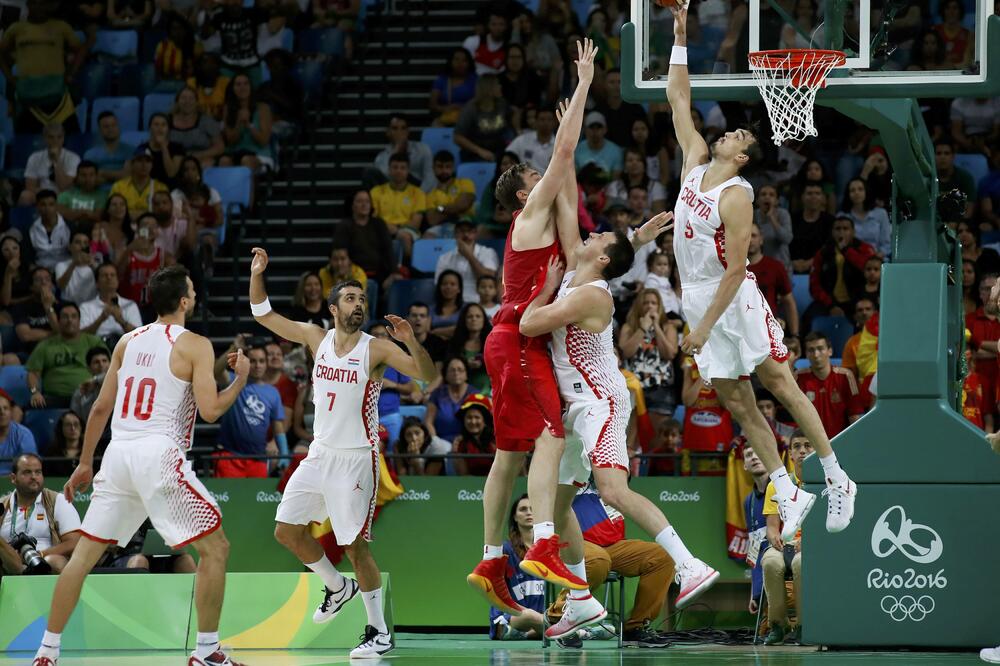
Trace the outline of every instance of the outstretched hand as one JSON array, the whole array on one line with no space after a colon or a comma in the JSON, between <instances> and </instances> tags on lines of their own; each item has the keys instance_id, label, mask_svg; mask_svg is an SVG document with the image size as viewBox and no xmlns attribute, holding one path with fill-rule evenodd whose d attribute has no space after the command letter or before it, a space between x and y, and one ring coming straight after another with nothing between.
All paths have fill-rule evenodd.
<instances>
[{"instance_id":1,"label":"outstretched hand","mask_svg":"<svg viewBox=\"0 0 1000 666\"><path fill-rule=\"evenodd\" d=\"M251 265L251 275L254 276L263 274L268 264L268 257L267 252L263 249L255 246L252 250L253 259Z\"/></svg>"},{"instance_id":2,"label":"outstretched hand","mask_svg":"<svg viewBox=\"0 0 1000 666\"><path fill-rule=\"evenodd\" d=\"M559 256L555 255L549 259L546 269L547 270L545 280L544 289L553 292L558 289L562 281L565 267Z\"/></svg>"},{"instance_id":3,"label":"outstretched hand","mask_svg":"<svg viewBox=\"0 0 1000 666\"><path fill-rule=\"evenodd\" d=\"M594 61L598 51L598 48L590 38L586 38L581 42L577 41L578 58L576 62L580 81L586 82L588 84L593 81L594 71Z\"/></svg>"},{"instance_id":4,"label":"outstretched hand","mask_svg":"<svg viewBox=\"0 0 1000 666\"><path fill-rule=\"evenodd\" d=\"M665 211L658 214L645 223L637 230L636 235L641 244L645 244L654 241L660 234L673 228L673 213L669 211Z\"/></svg>"},{"instance_id":5,"label":"outstretched hand","mask_svg":"<svg viewBox=\"0 0 1000 666\"><path fill-rule=\"evenodd\" d=\"M674 18L674 30L675 36L678 32L686 34L686 27L688 11L688 3L683 0L678 0L675 5L670 6L670 10Z\"/></svg>"},{"instance_id":6,"label":"outstretched hand","mask_svg":"<svg viewBox=\"0 0 1000 666\"><path fill-rule=\"evenodd\" d=\"M388 334L394 339L404 344L404 345L415 340L413 329L409 322L405 319L396 315L387 314L385 318L390 325L387 329Z\"/></svg>"}]
</instances>

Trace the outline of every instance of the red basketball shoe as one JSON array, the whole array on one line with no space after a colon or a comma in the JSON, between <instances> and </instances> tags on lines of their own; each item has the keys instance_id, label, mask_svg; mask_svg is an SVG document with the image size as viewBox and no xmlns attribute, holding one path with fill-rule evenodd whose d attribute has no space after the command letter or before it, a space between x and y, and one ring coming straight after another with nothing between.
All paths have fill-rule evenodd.
<instances>
[{"instance_id":1,"label":"red basketball shoe","mask_svg":"<svg viewBox=\"0 0 1000 666\"><path fill-rule=\"evenodd\" d=\"M506 555L499 558L482 560L467 577L468 584L475 590L485 597L491 605L514 616L520 615L524 608L512 598L507 585L505 576L508 559Z\"/></svg>"},{"instance_id":2,"label":"red basketball shoe","mask_svg":"<svg viewBox=\"0 0 1000 666\"><path fill-rule=\"evenodd\" d=\"M532 576L563 587L578 590L585 590L589 587L586 581L581 579L570 571L560 557L559 550L567 544L560 544L558 540L558 534L547 538L536 540L526 553L520 564L521 570Z\"/></svg>"}]
</instances>

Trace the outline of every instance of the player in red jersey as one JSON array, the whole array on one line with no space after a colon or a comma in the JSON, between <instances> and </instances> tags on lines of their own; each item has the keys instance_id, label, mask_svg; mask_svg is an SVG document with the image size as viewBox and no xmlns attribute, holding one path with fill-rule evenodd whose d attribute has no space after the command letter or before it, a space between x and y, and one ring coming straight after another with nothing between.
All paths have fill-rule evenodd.
<instances>
[{"instance_id":1,"label":"player in red jersey","mask_svg":"<svg viewBox=\"0 0 1000 666\"><path fill-rule=\"evenodd\" d=\"M496 189L497 200L514 213L504 252L504 293L501 307L493 319L493 329L485 344L484 355L493 391L497 452L484 488L484 558L466 580L496 608L517 616L523 609L511 597L505 581L506 558L502 550L506 509L510 505L513 483L523 465L526 452L536 447L528 477L528 490L534 514L534 543L522 559L521 569L534 576L573 589L586 589L585 570L571 571L559 558L559 541L554 532L554 507L560 461L564 447L560 397L547 347L548 337L526 338L517 330L522 313L542 286L548 260L560 253L554 217L554 204L568 172L574 172L574 153L580 134L587 95L593 77L596 48L589 38L578 44L578 84L555 138L553 155L544 177L524 163L514 166L500 176Z\"/></svg>"}]
</instances>

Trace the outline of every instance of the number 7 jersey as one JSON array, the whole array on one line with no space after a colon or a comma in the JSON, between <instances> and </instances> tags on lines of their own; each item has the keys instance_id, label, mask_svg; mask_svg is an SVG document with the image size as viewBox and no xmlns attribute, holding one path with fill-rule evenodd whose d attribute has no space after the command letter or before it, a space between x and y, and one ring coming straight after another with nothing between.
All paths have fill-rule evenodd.
<instances>
[{"instance_id":1,"label":"number 7 jersey","mask_svg":"<svg viewBox=\"0 0 1000 666\"><path fill-rule=\"evenodd\" d=\"M383 382L369 376L369 358L372 336L362 332L356 346L342 357L338 357L335 351L335 330L330 330L318 347L312 375L313 384L314 416L314 443L335 449L379 448L379 432L378 403Z\"/></svg>"},{"instance_id":2,"label":"number 7 jersey","mask_svg":"<svg viewBox=\"0 0 1000 666\"><path fill-rule=\"evenodd\" d=\"M191 383L174 377L170 369L170 359L174 344L187 329L177 325L155 323L141 327L130 334L119 371L115 407L112 417L112 439L139 441L151 435L167 436L183 451L189 450L197 411Z\"/></svg>"}]
</instances>

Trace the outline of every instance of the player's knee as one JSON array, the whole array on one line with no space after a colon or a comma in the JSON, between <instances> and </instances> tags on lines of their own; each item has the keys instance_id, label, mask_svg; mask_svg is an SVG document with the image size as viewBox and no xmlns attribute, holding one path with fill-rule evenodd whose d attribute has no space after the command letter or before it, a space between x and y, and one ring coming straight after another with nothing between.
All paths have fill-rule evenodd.
<instances>
[{"instance_id":1,"label":"player's knee","mask_svg":"<svg viewBox=\"0 0 1000 666\"><path fill-rule=\"evenodd\" d=\"M300 539L302 531L302 526L292 525L284 523L278 522L275 527L274 536L278 543L287 548L296 545Z\"/></svg>"},{"instance_id":2,"label":"player's knee","mask_svg":"<svg viewBox=\"0 0 1000 666\"><path fill-rule=\"evenodd\" d=\"M147 558L143 555L140 554L130 557L126 565L127 569L144 569L149 570L150 564Z\"/></svg>"},{"instance_id":3,"label":"player's knee","mask_svg":"<svg viewBox=\"0 0 1000 666\"><path fill-rule=\"evenodd\" d=\"M192 556L188 553L184 553L174 561L172 569L174 573L195 573L197 569L197 566Z\"/></svg>"},{"instance_id":4,"label":"player's knee","mask_svg":"<svg viewBox=\"0 0 1000 666\"><path fill-rule=\"evenodd\" d=\"M352 564L368 555L369 551L367 543L361 536L351 544L345 547L345 552L352 563Z\"/></svg>"},{"instance_id":5,"label":"player's knee","mask_svg":"<svg viewBox=\"0 0 1000 666\"><path fill-rule=\"evenodd\" d=\"M607 484L599 489L603 501L622 513L626 503L631 492L627 485L615 484Z\"/></svg>"}]
</instances>

